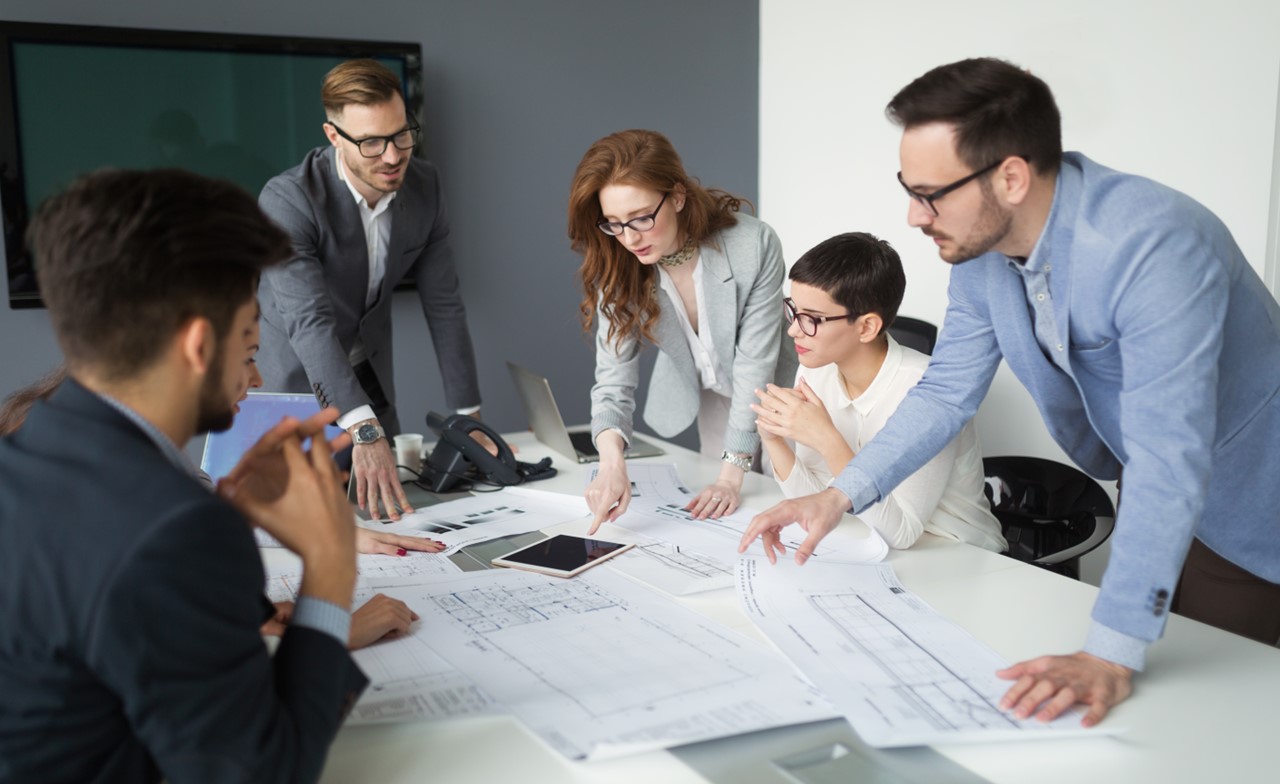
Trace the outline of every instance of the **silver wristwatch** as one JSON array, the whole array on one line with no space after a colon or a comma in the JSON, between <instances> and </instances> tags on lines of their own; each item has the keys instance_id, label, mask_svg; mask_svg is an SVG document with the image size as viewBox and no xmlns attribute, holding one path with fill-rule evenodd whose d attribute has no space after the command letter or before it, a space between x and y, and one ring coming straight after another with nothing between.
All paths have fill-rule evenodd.
<instances>
[{"instance_id":1,"label":"silver wristwatch","mask_svg":"<svg viewBox=\"0 0 1280 784\"><path fill-rule=\"evenodd\" d=\"M750 455L742 455L730 452L726 450L721 453L721 460L737 467L746 472L751 472L753 465L753 457Z\"/></svg>"},{"instance_id":2,"label":"silver wristwatch","mask_svg":"<svg viewBox=\"0 0 1280 784\"><path fill-rule=\"evenodd\" d=\"M385 438L385 432L383 428L376 423L365 423L356 428L352 435L354 444L361 445L373 443L381 439Z\"/></svg>"}]
</instances>

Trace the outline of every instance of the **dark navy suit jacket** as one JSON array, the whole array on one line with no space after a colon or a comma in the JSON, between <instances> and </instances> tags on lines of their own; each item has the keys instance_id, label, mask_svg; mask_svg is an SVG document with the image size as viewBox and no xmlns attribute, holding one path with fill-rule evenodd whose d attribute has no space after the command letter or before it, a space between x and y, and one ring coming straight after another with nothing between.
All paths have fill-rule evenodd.
<instances>
[{"instance_id":1,"label":"dark navy suit jacket","mask_svg":"<svg viewBox=\"0 0 1280 784\"><path fill-rule=\"evenodd\" d=\"M20 432L0 441L0 782L156 781L164 776L172 782L311 781L319 776L330 744L344 716L367 682L338 640L306 627L288 629L273 659L257 631L263 618L263 568L248 524L240 514L171 462L136 425L75 381L67 381L48 402L36 405Z\"/></svg>"}]
</instances>

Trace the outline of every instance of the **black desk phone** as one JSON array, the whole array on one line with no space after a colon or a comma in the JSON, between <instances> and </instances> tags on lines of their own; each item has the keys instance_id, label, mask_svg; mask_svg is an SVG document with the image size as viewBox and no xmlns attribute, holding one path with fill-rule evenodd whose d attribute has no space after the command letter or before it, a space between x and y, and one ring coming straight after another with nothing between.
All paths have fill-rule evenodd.
<instances>
[{"instance_id":1,"label":"black desk phone","mask_svg":"<svg viewBox=\"0 0 1280 784\"><path fill-rule=\"evenodd\" d=\"M428 428L439 435L438 443L423 465L421 481L430 491L438 493L447 492L464 482L476 482L499 486L510 486L555 476L556 471L551 465L551 458L545 458L536 464L524 463L516 460L508 444L495 430L477 419L459 414L445 416L430 411L426 418ZM493 455L470 435L477 430L489 437L497 447L499 454Z\"/></svg>"}]
</instances>

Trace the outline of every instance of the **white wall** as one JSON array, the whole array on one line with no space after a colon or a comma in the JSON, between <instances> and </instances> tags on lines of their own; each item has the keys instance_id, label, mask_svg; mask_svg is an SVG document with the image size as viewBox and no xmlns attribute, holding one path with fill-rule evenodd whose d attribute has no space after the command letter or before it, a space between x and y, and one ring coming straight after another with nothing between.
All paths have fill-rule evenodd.
<instances>
[{"instance_id":1,"label":"white wall","mask_svg":"<svg viewBox=\"0 0 1280 784\"><path fill-rule=\"evenodd\" d=\"M1194 196L1223 219L1260 275L1264 271L1276 138L1278 81L1280 77L1280 4L1272 0L1222 0L1213 4L1188 0L1076 0L1038 4L997 0L881 2L843 2L839 0L761 0L760 213L780 234L789 262L822 239L845 230L866 230L890 241L904 258L909 284L901 313L940 323L945 309L947 270L926 238L906 226L907 201L895 179L899 131L884 118L883 107L900 88L933 66L973 56L999 56L1031 69L1053 88L1063 117L1064 147L1082 151L1103 165L1151 177ZM1063 454L1049 438L1027 394L1004 367L976 420L986 454L1028 454L1063 460ZM1096 584L1106 553L1086 562L1086 579Z\"/></svg>"}]
</instances>

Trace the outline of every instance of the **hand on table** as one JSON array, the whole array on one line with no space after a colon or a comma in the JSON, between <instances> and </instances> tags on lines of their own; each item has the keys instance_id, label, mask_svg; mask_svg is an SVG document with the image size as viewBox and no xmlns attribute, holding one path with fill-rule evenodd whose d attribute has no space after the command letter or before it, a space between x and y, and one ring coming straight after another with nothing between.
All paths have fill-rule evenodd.
<instances>
[{"instance_id":1,"label":"hand on table","mask_svg":"<svg viewBox=\"0 0 1280 784\"><path fill-rule=\"evenodd\" d=\"M850 500L842 493L832 487L818 493L781 502L753 518L748 529L740 541L739 552L743 553L756 538L761 538L766 555L771 563L776 563L777 555L787 552L780 540L780 530L792 523L798 523L808 534L801 546L797 549L795 560L797 564L804 564L813 553L820 541L838 525L844 513L850 509Z\"/></svg>"},{"instance_id":2,"label":"hand on table","mask_svg":"<svg viewBox=\"0 0 1280 784\"><path fill-rule=\"evenodd\" d=\"M348 649L353 650L360 649L382 639L397 637L407 633L412 622L420 618L403 602L383 594L377 594L352 613Z\"/></svg>"},{"instance_id":3,"label":"hand on table","mask_svg":"<svg viewBox=\"0 0 1280 784\"><path fill-rule=\"evenodd\" d=\"M686 505L685 510L690 512L695 519L718 518L725 515L729 515L736 511L740 503L740 483L736 486L721 478L703 490Z\"/></svg>"},{"instance_id":4,"label":"hand on table","mask_svg":"<svg viewBox=\"0 0 1280 784\"><path fill-rule=\"evenodd\" d=\"M624 464L620 460L616 465L600 463L596 476L587 487L584 496L594 520L587 534L593 536L604 522L612 522L625 513L631 499L631 484Z\"/></svg>"},{"instance_id":5,"label":"hand on table","mask_svg":"<svg viewBox=\"0 0 1280 784\"><path fill-rule=\"evenodd\" d=\"M1013 711L1018 718L1025 719L1034 713L1037 720L1047 723L1078 702L1089 707L1080 725L1086 727L1095 726L1105 717L1110 708L1125 700L1132 692L1132 669L1083 652L1064 656L1045 656L1015 664L996 673L999 678L1016 681L1001 700L1000 708Z\"/></svg>"},{"instance_id":6,"label":"hand on table","mask_svg":"<svg viewBox=\"0 0 1280 784\"><path fill-rule=\"evenodd\" d=\"M352 476L356 483L356 502L360 508L366 510L371 518L379 518L378 505L380 501L388 519L397 521L401 518L397 506L405 513L413 512L398 477L396 459L386 438L367 444L356 444L352 451Z\"/></svg>"},{"instance_id":7,"label":"hand on table","mask_svg":"<svg viewBox=\"0 0 1280 784\"><path fill-rule=\"evenodd\" d=\"M437 553L447 548L444 543L423 537L400 535L373 531L362 527L356 527L356 549L358 553L403 556L409 551Z\"/></svg>"},{"instance_id":8,"label":"hand on table","mask_svg":"<svg viewBox=\"0 0 1280 784\"><path fill-rule=\"evenodd\" d=\"M755 390L760 403L750 405L757 416L757 426L763 437L785 438L817 449L823 440L837 433L826 407L802 378L798 387L794 389L768 384L764 391Z\"/></svg>"}]
</instances>

